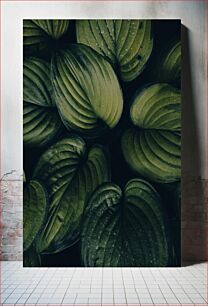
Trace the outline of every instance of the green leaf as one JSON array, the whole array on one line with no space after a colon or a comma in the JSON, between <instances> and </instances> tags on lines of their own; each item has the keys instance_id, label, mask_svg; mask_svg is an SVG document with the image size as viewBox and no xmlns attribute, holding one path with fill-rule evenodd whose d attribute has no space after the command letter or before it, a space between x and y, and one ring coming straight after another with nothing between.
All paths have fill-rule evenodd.
<instances>
[{"instance_id":1,"label":"green leaf","mask_svg":"<svg viewBox=\"0 0 208 306\"><path fill-rule=\"evenodd\" d=\"M57 39L59 38L67 31L69 23L69 20L65 20L53 19L55 20L49 19L33 19L32 21L43 30L50 36L55 39Z\"/></svg>"},{"instance_id":2,"label":"green leaf","mask_svg":"<svg viewBox=\"0 0 208 306\"><path fill-rule=\"evenodd\" d=\"M134 125L144 129L151 129L171 131L181 131L181 95L179 90L167 84L161 84L157 83L149 86L145 88L136 95L133 101L130 111L131 118Z\"/></svg>"},{"instance_id":3,"label":"green leaf","mask_svg":"<svg viewBox=\"0 0 208 306\"><path fill-rule=\"evenodd\" d=\"M61 122L55 109L46 109L37 105L25 102L24 101L23 110L23 140L25 145L32 146L42 146L46 144L57 135L60 131L62 127Z\"/></svg>"},{"instance_id":4,"label":"green leaf","mask_svg":"<svg viewBox=\"0 0 208 306\"><path fill-rule=\"evenodd\" d=\"M24 60L23 71L23 98L24 102L23 107L23 136L24 144L32 146L39 146L44 145L52 139L61 131L62 125L59 115L53 101L51 97L52 91L52 85L50 79L50 73L49 64L41 59L35 58L28 58Z\"/></svg>"},{"instance_id":5,"label":"green leaf","mask_svg":"<svg viewBox=\"0 0 208 306\"><path fill-rule=\"evenodd\" d=\"M128 182L123 191L117 185L110 183L103 184L97 188L88 201L84 214L81 241L81 253L84 266L98 267L153 266L167 266L168 262L168 245L164 220L164 214L160 197L156 190L148 182L138 179L133 179Z\"/></svg>"},{"instance_id":6,"label":"green leaf","mask_svg":"<svg viewBox=\"0 0 208 306\"><path fill-rule=\"evenodd\" d=\"M54 88L56 104L63 122L67 128L75 130L84 136L95 137L99 135L108 128L113 129L118 122L121 116L123 108L123 102L122 93L116 76L110 64L101 56L89 47L82 45L71 45L67 51L61 51L54 56L52 60L52 81Z\"/></svg>"},{"instance_id":7,"label":"green leaf","mask_svg":"<svg viewBox=\"0 0 208 306\"><path fill-rule=\"evenodd\" d=\"M23 267L40 267L41 265L41 258L39 254L38 255L35 249L34 245L32 245L27 251L23 252Z\"/></svg>"},{"instance_id":8,"label":"green leaf","mask_svg":"<svg viewBox=\"0 0 208 306\"><path fill-rule=\"evenodd\" d=\"M23 183L26 183L26 175L24 169L23 172Z\"/></svg>"},{"instance_id":9,"label":"green leaf","mask_svg":"<svg viewBox=\"0 0 208 306\"><path fill-rule=\"evenodd\" d=\"M143 71L152 51L153 45L153 41L151 33L151 20L77 20L76 23L77 41L80 43L86 44L108 59L116 69L118 68L122 79L125 81L130 81L136 78Z\"/></svg>"},{"instance_id":10,"label":"green leaf","mask_svg":"<svg viewBox=\"0 0 208 306\"><path fill-rule=\"evenodd\" d=\"M24 191L23 204L24 208L23 213L23 232L24 242L23 240L24 251L25 251L29 248L36 238L43 224L46 212L47 202L47 198L44 187L37 181L33 180L25 187Z\"/></svg>"},{"instance_id":11,"label":"green leaf","mask_svg":"<svg viewBox=\"0 0 208 306\"><path fill-rule=\"evenodd\" d=\"M150 67L149 76L150 79L157 82L163 82L172 83L178 85L180 85L181 79L181 41L175 41L175 40L168 43L167 43L166 47L161 50L153 63L152 67Z\"/></svg>"},{"instance_id":12,"label":"green leaf","mask_svg":"<svg viewBox=\"0 0 208 306\"><path fill-rule=\"evenodd\" d=\"M50 54L51 43L54 38L54 40L58 39L63 35L64 35L68 28L69 22L68 20L55 20L47 19L49 20L43 19L35 19L33 20L24 20L23 23L23 40L24 50L25 50L27 54L33 55L39 53L43 54L48 52L48 50Z\"/></svg>"},{"instance_id":13,"label":"green leaf","mask_svg":"<svg viewBox=\"0 0 208 306\"><path fill-rule=\"evenodd\" d=\"M49 64L45 61L41 59L33 57L28 58L24 59L23 66L23 100L34 104L42 106L47 107L53 106L53 102L51 98L52 90L52 86L50 78L50 71Z\"/></svg>"},{"instance_id":14,"label":"green leaf","mask_svg":"<svg viewBox=\"0 0 208 306\"><path fill-rule=\"evenodd\" d=\"M140 130L133 128L125 132L122 138L122 148L124 156L127 162L133 170L140 174L144 177L155 182L168 183L176 181L180 179L181 171L181 153L180 146L181 138L180 133L175 132L151 130Z\"/></svg>"},{"instance_id":15,"label":"green leaf","mask_svg":"<svg viewBox=\"0 0 208 306\"><path fill-rule=\"evenodd\" d=\"M181 117L180 92L171 86L166 84L155 84L149 86L136 95L132 104L130 112L132 121L137 128L132 128L124 132L122 139L122 146L123 154L127 162L133 170L150 180L162 183L168 183L180 180L181 172L181 135L180 131L181 127Z\"/></svg>"},{"instance_id":16,"label":"green leaf","mask_svg":"<svg viewBox=\"0 0 208 306\"><path fill-rule=\"evenodd\" d=\"M37 52L41 52L46 49L48 42L49 37L48 36L46 33L31 20L24 20L23 23L23 42L24 50L29 54L33 54Z\"/></svg>"},{"instance_id":17,"label":"green leaf","mask_svg":"<svg viewBox=\"0 0 208 306\"><path fill-rule=\"evenodd\" d=\"M43 154L38 163L33 176L41 179L48 188L50 199L50 204L48 220L37 242L37 251L41 253L56 253L68 247L77 241L79 237L80 223L86 199L97 186L104 182L110 181L110 171L108 163L108 157L103 147L99 145L93 146L87 153L85 141L75 135L71 135L70 137L63 139L52 146Z\"/></svg>"}]
</instances>

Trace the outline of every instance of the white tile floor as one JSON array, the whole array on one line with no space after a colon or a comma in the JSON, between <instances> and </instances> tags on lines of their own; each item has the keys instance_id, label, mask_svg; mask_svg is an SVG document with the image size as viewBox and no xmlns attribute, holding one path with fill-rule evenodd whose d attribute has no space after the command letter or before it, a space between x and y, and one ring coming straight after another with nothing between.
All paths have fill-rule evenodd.
<instances>
[{"instance_id":1,"label":"white tile floor","mask_svg":"<svg viewBox=\"0 0 208 306\"><path fill-rule=\"evenodd\" d=\"M181 268L113 268L98 268L94 269L88 268L22 268L22 262L0 262L1 268L1 296L0 305L40 305L79 305L135 305L188 305L207 305L207 264L198 264Z\"/></svg>"}]
</instances>

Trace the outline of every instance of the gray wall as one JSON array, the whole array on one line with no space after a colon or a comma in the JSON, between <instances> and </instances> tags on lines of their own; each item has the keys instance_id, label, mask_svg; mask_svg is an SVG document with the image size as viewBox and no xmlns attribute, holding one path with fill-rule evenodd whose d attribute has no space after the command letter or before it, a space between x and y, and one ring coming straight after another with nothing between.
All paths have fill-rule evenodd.
<instances>
[{"instance_id":1,"label":"gray wall","mask_svg":"<svg viewBox=\"0 0 208 306\"><path fill-rule=\"evenodd\" d=\"M201 260L206 258L205 237L208 226L207 195L208 187L207 188L208 170L206 158L207 136L207 116L206 71L207 63L205 59L206 42L205 37L205 13L207 9L204 1L161 1L107 2L81 2L75 1L61 2L37 2L11 1L2 3L2 99L1 121L2 141L1 174L3 193L3 202L1 206L1 229L3 237L1 241L1 259L20 259L22 255L22 165L23 158L22 153L22 19L27 18L110 18L177 19L181 19L182 24L183 62L183 111L182 115L183 127L182 166L183 181L182 186L182 252L184 261Z\"/></svg>"}]
</instances>

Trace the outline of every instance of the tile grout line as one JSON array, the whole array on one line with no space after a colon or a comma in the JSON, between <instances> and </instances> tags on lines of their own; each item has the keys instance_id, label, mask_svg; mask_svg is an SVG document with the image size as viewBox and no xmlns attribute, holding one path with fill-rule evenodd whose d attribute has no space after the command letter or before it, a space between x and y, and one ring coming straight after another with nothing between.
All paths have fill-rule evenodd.
<instances>
[{"instance_id":1,"label":"tile grout line","mask_svg":"<svg viewBox=\"0 0 208 306\"><path fill-rule=\"evenodd\" d=\"M153 304L154 306L154 304L151 293L150 292L145 279L141 269L140 269L142 277L144 281L147 288L147 292L148 291Z\"/></svg>"},{"instance_id":2,"label":"tile grout line","mask_svg":"<svg viewBox=\"0 0 208 306\"><path fill-rule=\"evenodd\" d=\"M170 287L170 285L164 277L162 273L161 274L161 270L160 273L162 276L162 277L168 286L168 287L171 291L178 302L180 306L181 304L176 295L175 296L175 292L171 289L174 289ZM171 271L170 274L172 275ZM160 285L159 286L160 288ZM161 291L162 293L162 290Z\"/></svg>"},{"instance_id":3,"label":"tile grout line","mask_svg":"<svg viewBox=\"0 0 208 306\"><path fill-rule=\"evenodd\" d=\"M123 283L125 298L126 304L127 306L127 300L126 293L126 289L123 276L123 271L125 270L121 269L122 283Z\"/></svg>"},{"instance_id":4,"label":"tile grout line","mask_svg":"<svg viewBox=\"0 0 208 306\"><path fill-rule=\"evenodd\" d=\"M138 293L136 289L135 282L134 274L133 273L132 268L131 270L131 274L133 279L134 287L138 300L140 305L141 305L140 299Z\"/></svg>"}]
</instances>

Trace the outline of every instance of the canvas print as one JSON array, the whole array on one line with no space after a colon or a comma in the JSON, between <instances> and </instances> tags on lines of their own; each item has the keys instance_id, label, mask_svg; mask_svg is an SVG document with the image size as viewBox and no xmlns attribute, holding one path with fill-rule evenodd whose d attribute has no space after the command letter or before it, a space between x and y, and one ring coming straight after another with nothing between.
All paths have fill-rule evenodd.
<instances>
[{"instance_id":1,"label":"canvas print","mask_svg":"<svg viewBox=\"0 0 208 306\"><path fill-rule=\"evenodd\" d=\"M23 21L23 122L24 168L23 231L24 267L48 267L52 266L77 267L155 267L180 266L180 221L181 199L180 195L181 165L181 43L180 39L181 25L180 20L105 20L99 19L81 20L38 19Z\"/></svg>"}]
</instances>

